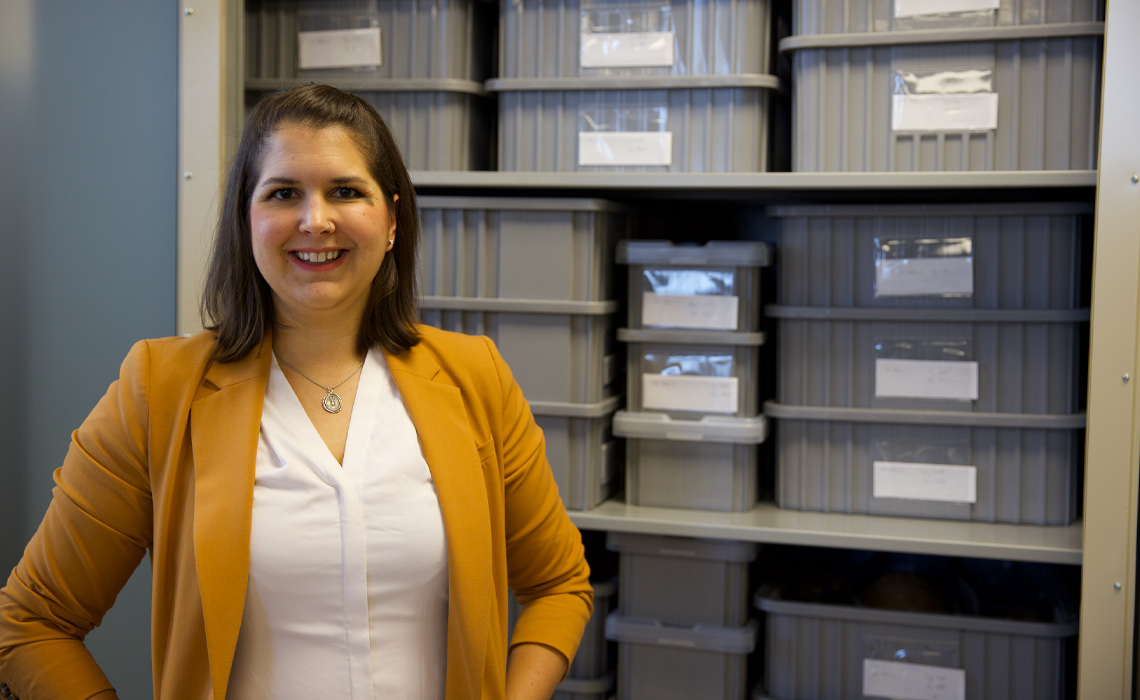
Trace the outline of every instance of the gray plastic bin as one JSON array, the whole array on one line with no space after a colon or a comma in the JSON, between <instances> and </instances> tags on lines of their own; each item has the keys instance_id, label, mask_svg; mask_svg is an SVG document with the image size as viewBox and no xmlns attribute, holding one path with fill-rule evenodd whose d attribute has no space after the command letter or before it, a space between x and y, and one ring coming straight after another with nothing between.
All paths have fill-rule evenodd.
<instances>
[{"instance_id":1,"label":"gray plastic bin","mask_svg":"<svg viewBox=\"0 0 1140 700\"><path fill-rule=\"evenodd\" d=\"M420 276L422 294L430 296L488 298L509 298L562 301L603 301L615 298L612 282L615 243L630 231L628 209L606 200L578 199L543 199L425 196L418 199L421 229Z\"/></svg>"},{"instance_id":2,"label":"gray plastic bin","mask_svg":"<svg viewBox=\"0 0 1140 700\"><path fill-rule=\"evenodd\" d=\"M560 687L560 691L586 694L609 691L613 686L613 678L611 674L608 644L605 634L606 619L616 608L618 585L616 578L605 581L592 581L594 604L593 613L588 621L576 654L571 663L564 689ZM508 631L511 635L521 609L512 592L508 594ZM600 687L608 682L608 687Z\"/></svg>"},{"instance_id":3,"label":"gray plastic bin","mask_svg":"<svg viewBox=\"0 0 1140 700\"><path fill-rule=\"evenodd\" d=\"M660 172L760 172L768 170L769 96L780 84L775 76L760 74L688 78L610 78L502 79L487 81L487 89L499 93L499 169L505 171Z\"/></svg>"},{"instance_id":4,"label":"gray plastic bin","mask_svg":"<svg viewBox=\"0 0 1140 700\"><path fill-rule=\"evenodd\" d=\"M679 627L664 625L658 621L620 616L615 613L607 620L607 636L619 642L618 697L624 700L693 700L697 698L714 698L726 700L744 700L747 696L748 656L755 648L760 626L755 619L738 628L711 627L707 626Z\"/></svg>"},{"instance_id":5,"label":"gray plastic bin","mask_svg":"<svg viewBox=\"0 0 1140 700\"><path fill-rule=\"evenodd\" d=\"M1081 271L1087 262L1082 257L1082 237L1091 236L1091 204L1038 202L1023 204L772 206L765 214L780 221L780 304L791 306L965 308L990 309L1075 309L1083 304Z\"/></svg>"},{"instance_id":6,"label":"gray plastic bin","mask_svg":"<svg viewBox=\"0 0 1140 700\"><path fill-rule=\"evenodd\" d=\"M540 404L532 407L536 423L545 435L546 453L566 509L585 510L600 504L620 488L622 480L622 453L619 443L613 439L611 429L612 416L621 402L620 396L593 404Z\"/></svg>"},{"instance_id":7,"label":"gray plastic bin","mask_svg":"<svg viewBox=\"0 0 1140 700\"><path fill-rule=\"evenodd\" d=\"M758 592L755 605L765 613L765 689L772 700L844 700L863 697L1005 699L1012 700L1062 700L1066 695L1066 658L1079 627L1075 621L1062 618L1048 623L944 614L925 613L783 600L771 589ZM928 681L942 692L927 695ZM916 694L909 682L921 682L921 694Z\"/></svg>"},{"instance_id":8,"label":"gray plastic bin","mask_svg":"<svg viewBox=\"0 0 1140 700\"><path fill-rule=\"evenodd\" d=\"M624 329L618 330L618 340L627 344L627 382L628 410L635 412L661 412L678 419L697 420L710 413L745 418L759 414L760 348L766 340L764 332L742 333L719 331Z\"/></svg>"},{"instance_id":9,"label":"gray plastic bin","mask_svg":"<svg viewBox=\"0 0 1140 700\"><path fill-rule=\"evenodd\" d=\"M652 4L622 0L502 0L500 7L500 51L499 76L506 78L551 78L642 75L663 76L757 73L768 73L771 29L769 0L681 0Z\"/></svg>"},{"instance_id":10,"label":"gray plastic bin","mask_svg":"<svg viewBox=\"0 0 1140 700\"><path fill-rule=\"evenodd\" d=\"M421 319L423 323L447 330L476 335L486 335L494 341L534 410L541 410L544 404L597 403L618 392L610 388L620 376L620 361L614 339L617 302L552 302L541 300L516 300L429 296L421 299Z\"/></svg>"},{"instance_id":11,"label":"gray plastic bin","mask_svg":"<svg viewBox=\"0 0 1140 700\"><path fill-rule=\"evenodd\" d=\"M1024 414L1070 414L1082 409L1084 402L1082 370L1086 341L1082 325L1088 320L1088 310L1026 310L884 309L768 306L767 313L778 319L778 396L781 403L792 405Z\"/></svg>"},{"instance_id":12,"label":"gray plastic bin","mask_svg":"<svg viewBox=\"0 0 1140 700\"><path fill-rule=\"evenodd\" d=\"M494 7L479 0L245 0L244 61L247 78L262 79L303 78L307 81L324 82L337 79L370 77L380 79L441 78L481 81L488 76L493 50ZM298 32L361 30L379 31L379 64L320 68L302 68L299 64L299 41ZM357 55L367 54L360 45L353 44L351 35L326 35L313 38L323 44L329 39L339 39L341 45L354 48Z\"/></svg>"},{"instance_id":13,"label":"gray plastic bin","mask_svg":"<svg viewBox=\"0 0 1140 700\"><path fill-rule=\"evenodd\" d=\"M606 548L620 553L619 594L618 610L626 617L653 619L664 625L734 627L745 624L749 616L749 565L757 558L759 547L756 543L614 532L608 532Z\"/></svg>"},{"instance_id":14,"label":"gray plastic bin","mask_svg":"<svg viewBox=\"0 0 1140 700\"><path fill-rule=\"evenodd\" d=\"M767 437L767 423L764 417L742 418L707 416L699 420L673 420L668 415L619 411L614 417L614 433L626 437L626 465L625 500L632 505L726 512L743 512L751 509L757 501L760 475L759 446Z\"/></svg>"},{"instance_id":15,"label":"gray plastic bin","mask_svg":"<svg viewBox=\"0 0 1140 700\"><path fill-rule=\"evenodd\" d=\"M634 329L647 328L674 328L750 332L759 331L762 302L760 279L761 270L771 264L771 248L767 243L743 241L712 241L700 246L679 245L669 241L636 241L624 240L617 243L617 263L629 265L629 327Z\"/></svg>"},{"instance_id":16,"label":"gray plastic bin","mask_svg":"<svg viewBox=\"0 0 1140 700\"><path fill-rule=\"evenodd\" d=\"M602 677L586 679L580 679L570 678L560 683L552 696L550 700L609 700L617 680L612 673Z\"/></svg>"},{"instance_id":17,"label":"gray plastic bin","mask_svg":"<svg viewBox=\"0 0 1140 700\"><path fill-rule=\"evenodd\" d=\"M894 32L918 29L941 30L956 28L981 29L995 27L1052 24L1093 21L1104 21L1104 0L1001 0L995 3L975 0L961 3L958 11L946 11L946 3L928 0L921 3L909 3L896 0L796 0L794 4L793 33L798 34L838 34L872 32Z\"/></svg>"},{"instance_id":18,"label":"gray plastic bin","mask_svg":"<svg viewBox=\"0 0 1140 700\"><path fill-rule=\"evenodd\" d=\"M1084 414L1058 416L837 409L789 406L768 402L764 412L776 421L777 450L776 503L786 509L1042 525L1068 525L1078 518L1080 507L1080 462L1083 452Z\"/></svg>"},{"instance_id":19,"label":"gray plastic bin","mask_svg":"<svg viewBox=\"0 0 1140 700\"><path fill-rule=\"evenodd\" d=\"M1095 170L1100 96L1103 22L839 35L801 35L782 40L779 48L793 53L793 170L803 172L1054 170Z\"/></svg>"}]
</instances>

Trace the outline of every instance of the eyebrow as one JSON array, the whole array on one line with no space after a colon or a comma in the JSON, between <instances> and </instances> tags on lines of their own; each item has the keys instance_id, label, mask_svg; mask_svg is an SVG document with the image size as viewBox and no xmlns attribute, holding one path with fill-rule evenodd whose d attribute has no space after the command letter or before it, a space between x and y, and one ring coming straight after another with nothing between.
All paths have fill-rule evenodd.
<instances>
[{"instance_id":1,"label":"eyebrow","mask_svg":"<svg viewBox=\"0 0 1140 700\"><path fill-rule=\"evenodd\" d=\"M338 186L347 185L354 185L367 184L367 179L354 176L346 176L332 179L330 183ZM260 183L262 186L269 185L276 185L293 186L297 185L299 181L290 178L282 177L272 177L264 180Z\"/></svg>"}]
</instances>

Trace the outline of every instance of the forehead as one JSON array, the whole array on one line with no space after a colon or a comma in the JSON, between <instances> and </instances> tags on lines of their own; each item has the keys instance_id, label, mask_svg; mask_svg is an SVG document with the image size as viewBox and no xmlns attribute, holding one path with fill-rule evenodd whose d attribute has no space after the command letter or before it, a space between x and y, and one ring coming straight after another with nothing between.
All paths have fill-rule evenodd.
<instances>
[{"instance_id":1,"label":"forehead","mask_svg":"<svg viewBox=\"0 0 1140 700\"><path fill-rule=\"evenodd\" d=\"M265 139L259 164L262 178L278 175L280 170L322 171L327 170L348 170L358 176L370 176L370 170L364 153L350 131L340 126L314 127L295 124L284 124L268 134ZM350 173L336 173L338 177ZM306 174L302 172L293 175Z\"/></svg>"}]
</instances>

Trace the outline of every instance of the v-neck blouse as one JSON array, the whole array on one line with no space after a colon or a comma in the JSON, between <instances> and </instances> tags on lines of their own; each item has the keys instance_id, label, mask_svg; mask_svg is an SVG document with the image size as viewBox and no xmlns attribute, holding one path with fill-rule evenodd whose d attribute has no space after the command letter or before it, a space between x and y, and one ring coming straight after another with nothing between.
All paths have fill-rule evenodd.
<instances>
[{"instance_id":1,"label":"v-neck blouse","mask_svg":"<svg viewBox=\"0 0 1140 700\"><path fill-rule=\"evenodd\" d=\"M249 583L228 694L234 700L310 698L317 697L440 700L444 697L448 600L447 551L438 497L414 428L380 352L369 352L363 367L350 419L342 467L331 454L273 358L264 402L256 459L250 547Z\"/></svg>"}]
</instances>

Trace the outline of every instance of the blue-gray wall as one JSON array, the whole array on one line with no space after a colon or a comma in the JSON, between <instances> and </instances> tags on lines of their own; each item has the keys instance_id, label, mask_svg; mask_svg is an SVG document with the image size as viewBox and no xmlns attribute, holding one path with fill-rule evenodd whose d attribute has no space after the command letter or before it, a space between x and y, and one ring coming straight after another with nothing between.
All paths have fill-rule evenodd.
<instances>
[{"instance_id":1,"label":"blue-gray wall","mask_svg":"<svg viewBox=\"0 0 1140 700\"><path fill-rule=\"evenodd\" d=\"M177 3L170 0L1 0L0 11L0 236L4 242L0 275L0 566L7 576L50 501L51 475L65 454L70 435L112 381L129 346L138 338L171 335L175 329L175 217L177 125ZM89 636L89 645L123 698L145 698L151 694L149 639L149 570L145 561L102 626Z\"/></svg>"}]
</instances>

